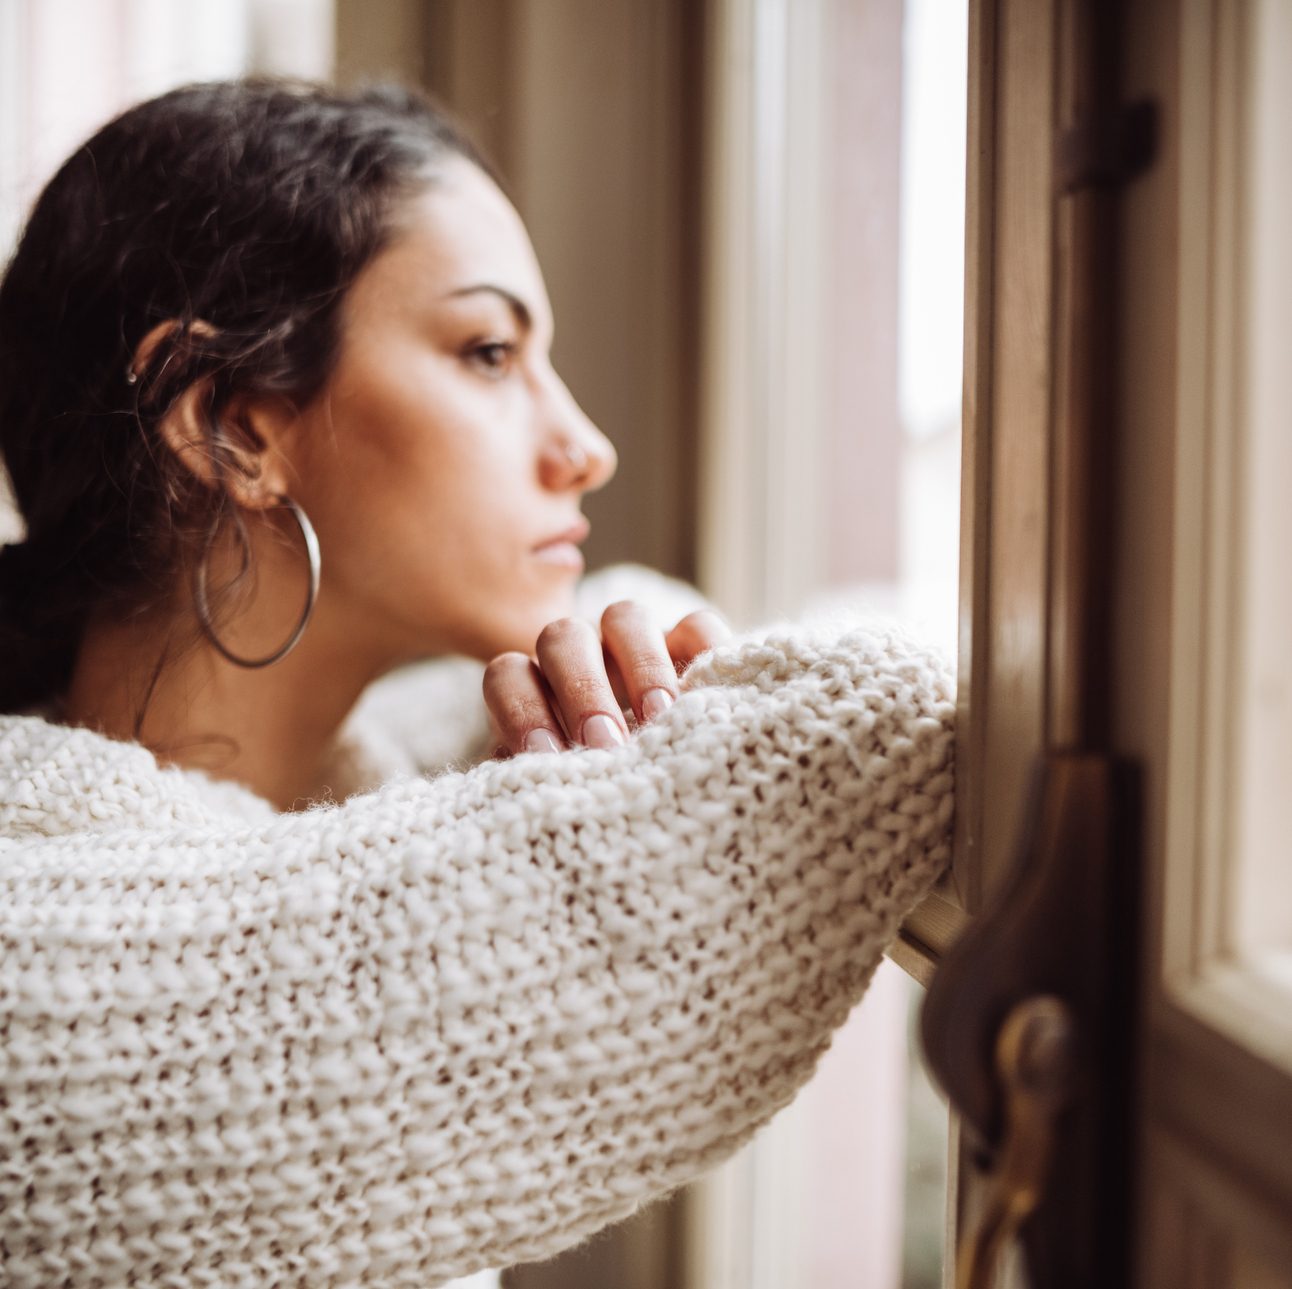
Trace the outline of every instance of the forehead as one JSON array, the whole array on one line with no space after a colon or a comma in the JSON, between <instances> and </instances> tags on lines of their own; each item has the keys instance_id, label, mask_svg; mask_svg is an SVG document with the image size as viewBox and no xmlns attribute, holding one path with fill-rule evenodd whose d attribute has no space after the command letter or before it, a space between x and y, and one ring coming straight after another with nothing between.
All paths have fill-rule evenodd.
<instances>
[{"instance_id":1,"label":"forehead","mask_svg":"<svg viewBox=\"0 0 1292 1289\"><path fill-rule=\"evenodd\" d=\"M541 274L530 240L517 212L495 183L472 163L454 159L427 187L401 201L393 216L393 232L387 244L361 274L351 291L351 307L361 310L380 300L384 307L396 307L401 300L420 307L468 287L484 283L506 290L523 300L536 318L547 318L549 309Z\"/></svg>"}]
</instances>

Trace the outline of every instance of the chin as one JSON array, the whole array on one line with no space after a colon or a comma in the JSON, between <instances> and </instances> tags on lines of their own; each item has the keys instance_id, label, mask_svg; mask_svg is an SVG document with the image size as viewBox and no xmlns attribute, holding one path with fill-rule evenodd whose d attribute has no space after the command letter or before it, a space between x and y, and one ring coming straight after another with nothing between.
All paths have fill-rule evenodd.
<instances>
[{"instance_id":1,"label":"chin","mask_svg":"<svg viewBox=\"0 0 1292 1289\"><path fill-rule=\"evenodd\" d=\"M572 577L569 584L556 593L544 597L525 618L521 631L528 639L523 651L532 653L538 636L544 628L553 622L563 618L574 616L576 603L574 592L575 581Z\"/></svg>"},{"instance_id":2,"label":"chin","mask_svg":"<svg viewBox=\"0 0 1292 1289\"><path fill-rule=\"evenodd\" d=\"M547 625L556 620L574 615L574 597L571 593L558 597L550 597L528 609L509 615L504 619L480 624L479 634L474 637L465 651L485 663L501 653L516 651L533 656L538 636Z\"/></svg>"}]
</instances>

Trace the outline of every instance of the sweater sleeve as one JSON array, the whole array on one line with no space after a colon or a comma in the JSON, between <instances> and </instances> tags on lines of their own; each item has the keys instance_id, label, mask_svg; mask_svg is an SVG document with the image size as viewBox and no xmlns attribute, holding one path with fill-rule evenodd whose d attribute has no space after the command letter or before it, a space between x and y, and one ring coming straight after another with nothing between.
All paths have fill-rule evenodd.
<instances>
[{"instance_id":1,"label":"sweater sleeve","mask_svg":"<svg viewBox=\"0 0 1292 1289\"><path fill-rule=\"evenodd\" d=\"M342 804L252 825L171 824L9 844L0 853L4 1058L0 1100L0 1251L7 1285L103 1284L429 1285L482 1267L550 1255L727 1156L794 1094L863 990L900 921L948 861L952 797L951 680L943 665L893 635L779 630L704 654L684 677L680 701L622 748L521 756L434 779L405 779Z\"/></svg>"}]
</instances>

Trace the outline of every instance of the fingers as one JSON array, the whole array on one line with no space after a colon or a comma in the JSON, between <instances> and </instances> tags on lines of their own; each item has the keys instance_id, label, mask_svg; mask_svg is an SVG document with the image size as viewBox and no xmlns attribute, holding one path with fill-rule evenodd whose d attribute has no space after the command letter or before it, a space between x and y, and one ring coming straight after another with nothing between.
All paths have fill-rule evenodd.
<instances>
[{"instance_id":1,"label":"fingers","mask_svg":"<svg viewBox=\"0 0 1292 1289\"><path fill-rule=\"evenodd\" d=\"M628 732L608 675L602 646L591 623L569 617L552 623L541 632L536 645L537 661L517 651L498 655L486 666L483 683L484 697L497 742L510 753L563 750L569 743L605 748L623 745Z\"/></svg>"},{"instance_id":2,"label":"fingers","mask_svg":"<svg viewBox=\"0 0 1292 1289\"><path fill-rule=\"evenodd\" d=\"M538 665L555 699L555 708L571 741L588 747L607 748L621 745L627 740L628 731L608 676L601 643L594 628L583 619L567 618L550 623L539 635L536 646Z\"/></svg>"},{"instance_id":3,"label":"fingers","mask_svg":"<svg viewBox=\"0 0 1292 1289\"><path fill-rule=\"evenodd\" d=\"M645 606L633 601L620 601L606 609L601 620L602 632L608 667L619 675L622 702L631 708L639 723L645 723L657 716L675 701L678 692L676 671L662 632Z\"/></svg>"},{"instance_id":4,"label":"fingers","mask_svg":"<svg viewBox=\"0 0 1292 1289\"><path fill-rule=\"evenodd\" d=\"M701 653L713 648L731 638L732 631L720 614L710 608L692 612L682 619L666 636L666 645L679 675Z\"/></svg>"},{"instance_id":5,"label":"fingers","mask_svg":"<svg viewBox=\"0 0 1292 1289\"><path fill-rule=\"evenodd\" d=\"M595 626L585 619L565 618L547 625L537 639L535 660L515 651L499 655L488 664L484 678L484 698L502 754L563 749L568 744L608 749L624 744L628 735L623 708L629 708L639 724L646 724L671 706L678 694L678 676L697 655L731 637L731 630L714 610L700 610L685 617L666 636L645 606L629 600L611 605L602 616L600 638Z\"/></svg>"},{"instance_id":6,"label":"fingers","mask_svg":"<svg viewBox=\"0 0 1292 1289\"><path fill-rule=\"evenodd\" d=\"M554 711L550 692L535 662L523 653L509 652L497 656L487 664L483 679L483 693L495 738L505 751L514 754L526 751L558 751L566 746L560 722Z\"/></svg>"}]
</instances>

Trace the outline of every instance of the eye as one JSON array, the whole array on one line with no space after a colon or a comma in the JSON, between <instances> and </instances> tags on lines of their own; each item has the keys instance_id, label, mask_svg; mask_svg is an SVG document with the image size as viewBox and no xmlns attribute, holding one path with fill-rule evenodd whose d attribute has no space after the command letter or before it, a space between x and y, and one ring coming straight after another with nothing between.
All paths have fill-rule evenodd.
<instances>
[{"instance_id":1,"label":"eye","mask_svg":"<svg viewBox=\"0 0 1292 1289\"><path fill-rule=\"evenodd\" d=\"M488 377L496 379L505 376L510 369L518 350L518 346L514 341L492 339L475 343L468 348L465 355L466 360L469 364Z\"/></svg>"}]
</instances>

